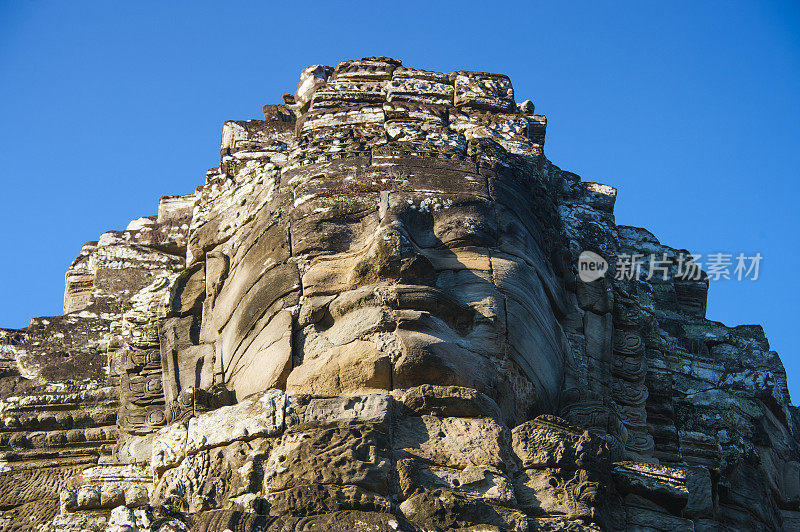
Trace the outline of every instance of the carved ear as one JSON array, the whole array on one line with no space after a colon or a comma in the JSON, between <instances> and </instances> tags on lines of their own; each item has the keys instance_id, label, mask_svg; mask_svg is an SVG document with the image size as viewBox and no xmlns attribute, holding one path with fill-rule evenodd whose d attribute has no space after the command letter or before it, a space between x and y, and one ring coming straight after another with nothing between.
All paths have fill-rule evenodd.
<instances>
[{"instance_id":1,"label":"carved ear","mask_svg":"<svg viewBox=\"0 0 800 532\"><path fill-rule=\"evenodd\" d=\"M205 254L206 272L205 276L206 286L206 297L214 299L218 295L229 272L230 258L219 250L213 250Z\"/></svg>"},{"instance_id":2,"label":"carved ear","mask_svg":"<svg viewBox=\"0 0 800 532\"><path fill-rule=\"evenodd\" d=\"M206 296L205 267L204 263L198 262L185 270L181 273L171 287L169 296L168 311L167 317L178 316L185 316L189 314L200 314L202 310L202 306Z\"/></svg>"}]
</instances>

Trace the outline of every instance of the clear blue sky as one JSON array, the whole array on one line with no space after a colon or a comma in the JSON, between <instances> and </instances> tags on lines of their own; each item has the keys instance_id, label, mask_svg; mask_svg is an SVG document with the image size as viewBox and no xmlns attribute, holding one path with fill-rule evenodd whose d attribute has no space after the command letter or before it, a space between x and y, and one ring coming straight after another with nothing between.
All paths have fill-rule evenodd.
<instances>
[{"instance_id":1,"label":"clear blue sky","mask_svg":"<svg viewBox=\"0 0 800 532\"><path fill-rule=\"evenodd\" d=\"M105 230L122 228L134 217L155 214L158 196L187 193L203 182L205 170L217 164L221 125L225 119L259 118L263 103L280 103L282 93L293 92L302 67L371 55L389 55L413 67L445 71L466 69L509 73L519 100L532 98L538 112L548 115L546 153L558 166L618 188L617 223L647 227L666 244L698 252L763 253L761 277L757 282L719 282L711 287L709 317L729 324L761 323L786 364L794 402L800 402L800 366L797 318L800 291L797 182L800 172L800 9L796 2L590 2L442 3L407 1L390 3L282 2L267 6L260 2L58 2L4 0L0 2L0 140L3 156L0 214L0 327L23 327L31 317L61 313L64 273L84 241L94 240Z\"/></svg>"}]
</instances>

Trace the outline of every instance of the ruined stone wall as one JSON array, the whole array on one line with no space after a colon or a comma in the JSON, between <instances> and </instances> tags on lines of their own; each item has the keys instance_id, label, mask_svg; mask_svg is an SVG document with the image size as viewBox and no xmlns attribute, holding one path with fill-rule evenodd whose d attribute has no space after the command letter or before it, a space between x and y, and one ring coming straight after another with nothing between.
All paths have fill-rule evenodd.
<instances>
[{"instance_id":1,"label":"ruined stone wall","mask_svg":"<svg viewBox=\"0 0 800 532\"><path fill-rule=\"evenodd\" d=\"M381 57L307 67L284 104L263 106L264 120L230 121L223 125L220 163L193 194L161 198L156 216L140 218L85 245L65 276L64 316L33 319L25 330L0 329L0 529L7 530L556 530L791 530L800 528L800 460L798 411L790 402L784 368L758 326L730 327L705 319L708 278L614 280L615 257L633 253L666 257L674 274L682 251L664 245L644 229L615 224L616 189L561 170L543 156L546 121L529 100L518 104L508 76L479 72L442 73L406 68L397 60ZM577 256L589 249L613 264L609 275L589 283L577 276Z\"/></svg>"}]
</instances>

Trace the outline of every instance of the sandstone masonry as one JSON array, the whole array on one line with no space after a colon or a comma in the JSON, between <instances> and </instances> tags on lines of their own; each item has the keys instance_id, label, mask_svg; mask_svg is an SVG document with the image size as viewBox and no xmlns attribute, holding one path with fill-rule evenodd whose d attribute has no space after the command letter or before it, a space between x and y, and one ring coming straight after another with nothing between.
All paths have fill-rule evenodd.
<instances>
[{"instance_id":1,"label":"sandstone masonry","mask_svg":"<svg viewBox=\"0 0 800 532\"><path fill-rule=\"evenodd\" d=\"M546 120L529 100L518 104L510 78L499 73L418 71L383 56L303 69L296 92L263 109L264 120L228 121L223 126L220 161L193 194L160 198L157 216L143 217L85 244L65 275L64 316L35 318L24 330L0 329L0 529L53 531L460 530L646 530L651 531L800 530L800 414L789 398L784 367L759 326L730 327L705 319L708 278L581 281L576 268L580 252L590 249L612 263L623 252L664 255L673 271L683 250L664 245L647 230L614 223L615 190L560 169L544 156Z\"/></svg>"}]
</instances>

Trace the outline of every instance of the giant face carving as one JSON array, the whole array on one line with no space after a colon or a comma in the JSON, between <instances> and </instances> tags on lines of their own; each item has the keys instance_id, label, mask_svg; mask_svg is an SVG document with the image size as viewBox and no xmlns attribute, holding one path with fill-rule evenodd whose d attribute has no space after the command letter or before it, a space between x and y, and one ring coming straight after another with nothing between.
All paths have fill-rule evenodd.
<instances>
[{"instance_id":1,"label":"giant face carving","mask_svg":"<svg viewBox=\"0 0 800 532\"><path fill-rule=\"evenodd\" d=\"M223 136L223 166L204 189L207 199L196 212L189 252L196 262L205 259L206 298L203 311L201 341L215 345L215 381L222 382L239 397L275 386L291 392L331 395L378 392L427 384L463 386L480 390L496 400L510 421L553 409L562 386L568 347L557 317L565 315L553 230L557 217L546 176L538 167L541 139L532 133L542 120L515 107L509 81L503 76L471 73L441 74L405 70L390 62L375 60L342 63L328 80L330 71L318 66L305 71L293 106L302 113L296 125L281 120L272 107L272 120L228 123ZM367 101L352 102L354 92Z\"/></svg>"}]
</instances>

